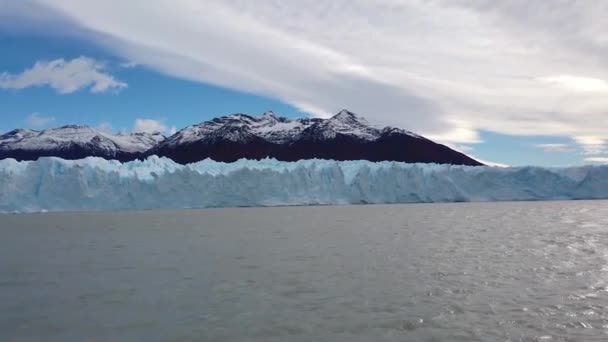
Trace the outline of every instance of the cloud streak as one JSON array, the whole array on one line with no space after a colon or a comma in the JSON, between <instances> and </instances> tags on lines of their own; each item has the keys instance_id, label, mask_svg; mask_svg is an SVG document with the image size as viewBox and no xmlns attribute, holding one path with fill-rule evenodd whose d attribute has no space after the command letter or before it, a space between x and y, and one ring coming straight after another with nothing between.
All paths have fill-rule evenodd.
<instances>
[{"instance_id":1,"label":"cloud streak","mask_svg":"<svg viewBox=\"0 0 608 342\"><path fill-rule=\"evenodd\" d=\"M538 80L558 88L576 92L599 93L608 93L608 82L600 79L584 77L580 77L567 75L559 75L559 76L540 78Z\"/></svg>"},{"instance_id":2,"label":"cloud streak","mask_svg":"<svg viewBox=\"0 0 608 342\"><path fill-rule=\"evenodd\" d=\"M555 143L548 143L546 144L537 144L536 147L541 149L545 152L550 153L563 153L572 152L573 150L572 146L568 145L569 144Z\"/></svg>"},{"instance_id":3,"label":"cloud streak","mask_svg":"<svg viewBox=\"0 0 608 342\"><path fill-rule=\"evenodd\" d=\"M104 71L104 65L96 60L86 57L79 57L68 61L61 59L50 61L41 61L37 62L30 68L18 74L12 74L5 72L0 74L0 89L12 89L19 90L34 87L47 86L52 88L60 94L69 94L88 87L91 93L99 93L126 88L127 84L116 79L112 76Z\"/></svg>"},{"instance_id":4,"label":"cloud streak","mask_svg":"<svg viewBox=\"0 0 608 342\"><path fill-rule=\"evenodd\" d=\"M174 127L169 128L162 122L158 120L150 119L144 119L138 118L135 122L133 127L132 132L137 133L161 133L167 135L171 135L176 132L176 128Z\"/></svg>"},{"instance_id":5,"label":"cloud streak","mask_svg":"<svg viewBox=\"0 0 608 342\"><path fill-rule=\"evenodd\" d=\"M39 129L48 127L51 124L55 122L55 117L51 116L44 116L38 113L31 113L25 120L26 127L34 129Z\"/></svg>"},{"instance_id":6,"label":"cloud streak","mask_svg":"<svg viewBox=\"0 0 608 342\"><path fill-rule=\"evenodd\" d=\"M398 125L452 144L480 142L479 131L483 130L512 135L535 135L608 138L608 99L605 95L608 76L608 40L605 35L608 30L608 2L533 2L518 0L497 3L493 1L427 1L367 0L337 1L312 0L293 2L230 0L182 0L177 2L65 0L30 0L30 4L36 4L63 17L67 24L93 32L90 37L128 60L180 78L222 86L279 99L314 115L325 116L346 106L378 123Z\"/></svg>"},{"instance_id":7,"label":"cloud streak","mask_svg":"<svg viewBox=\"0 0 608 342\"><path fill-rule=\"evenodd\" d=\"M582 147L584 155L597 155L602 154L608 152L607 141L601 137L597 136L578 136L573 139Z\"/></svg>"},{"instance_id":8,"label":"cloud streak","mask_svg":"<svg viewBox=\"0 0 608 342\"><path fill-rule=\"evenodd\" d=\"M583 159L588 162L602 164L608 164L608 157L590 157Z\"/></svg>"}]
</instances>

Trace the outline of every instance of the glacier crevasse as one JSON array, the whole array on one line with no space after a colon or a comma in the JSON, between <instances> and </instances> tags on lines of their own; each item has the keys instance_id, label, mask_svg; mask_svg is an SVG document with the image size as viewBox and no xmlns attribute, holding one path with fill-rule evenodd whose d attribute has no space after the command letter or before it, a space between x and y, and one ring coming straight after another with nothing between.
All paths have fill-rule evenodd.
<instances>
[{"instance_id":1,"label":"glacier crevasse","mask_svg":"<svg viewBox=\"0 0 608 342\"><path fill-rule=\"evenodd\" d=\"M74 161L52 158L42 158L37 161L18 162L12 159L0 160L0 212L80 211L133 209L182 208L332 204L437 202L590 199L608 198L608 166L588 166L564 168L523 167L511 168L478 167L390 162L307 160L295 162L282 162L271 159L258 161L240 160L234 163L224 163L207 160L188 165L180 165L168 159L153 156L146 160L123 163L93 157Z\"/></svg>"}]
</instances>

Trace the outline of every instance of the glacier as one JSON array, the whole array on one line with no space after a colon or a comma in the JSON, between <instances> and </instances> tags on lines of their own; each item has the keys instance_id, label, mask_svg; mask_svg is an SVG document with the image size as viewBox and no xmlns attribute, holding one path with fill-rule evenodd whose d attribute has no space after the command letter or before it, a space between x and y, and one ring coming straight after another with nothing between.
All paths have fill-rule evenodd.
<instances>
[{"instance_id":1,"label":"glacier","mask_svg":"<svg viewBox=\"0 0 608 342\"><path fill-rule=\"evenodd\" d=\"M208 160L186 165L178 164L169 159L152 156L147 159L124 163L92 157L80 160L67 160L51 157L19 162L13 159L0 160L0 213L13 213L60 211L97 211L102 210L194 208L256 206L394 203L588 199L608 199L608 165L572 167L567 168L462 166L431 164L409 164L397 162L310 160L283 162L272 159L258 160L242 160L232 163L225 163Z\"/></svg>"}]
</instances>

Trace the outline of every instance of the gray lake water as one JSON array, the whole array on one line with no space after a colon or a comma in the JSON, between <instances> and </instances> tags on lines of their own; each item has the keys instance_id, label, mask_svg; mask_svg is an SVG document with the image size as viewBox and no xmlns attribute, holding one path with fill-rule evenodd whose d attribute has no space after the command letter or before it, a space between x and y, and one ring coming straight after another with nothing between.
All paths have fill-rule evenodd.
<instances>
[{"instance_id":1,"label":"gray lake water","mask_svg":"<svg viewBox=\"0 0 608 342\"><path fill-rule=\"evenodd\" d=\"M0 216L0 341L608 341L608 201L562 202L481 203L259 208L101 213L73 213Z\"/></svg>"}]
</instances>

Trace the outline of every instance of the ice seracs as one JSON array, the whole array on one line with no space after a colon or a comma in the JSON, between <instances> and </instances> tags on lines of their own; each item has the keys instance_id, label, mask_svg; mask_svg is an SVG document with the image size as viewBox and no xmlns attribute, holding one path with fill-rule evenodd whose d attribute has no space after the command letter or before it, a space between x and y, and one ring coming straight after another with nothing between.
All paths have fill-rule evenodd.
<instances>
[{"instance_id":1,"label":"ice seracs","mask_svg":"<svg viewBox=\"0 0 608 342\"><path fill-rule=\"evenodd\" d=\"M502 168L386 162L315 160L304 160L296 162L283 162L272 159L254 160L240 160L234 163L225 163L206 160L194 164L182 165L165 158L151 157L145 160L124 163L97 158L70 161L57 158L42 158L37 161L18 162L13 159L0 160L0 212L20 212L184 208L291 205L383 203L539 200L586 199L608 198L608 166L588 166L572 168L542 168L538 167Z\"/></svg>"}]
</instances>

